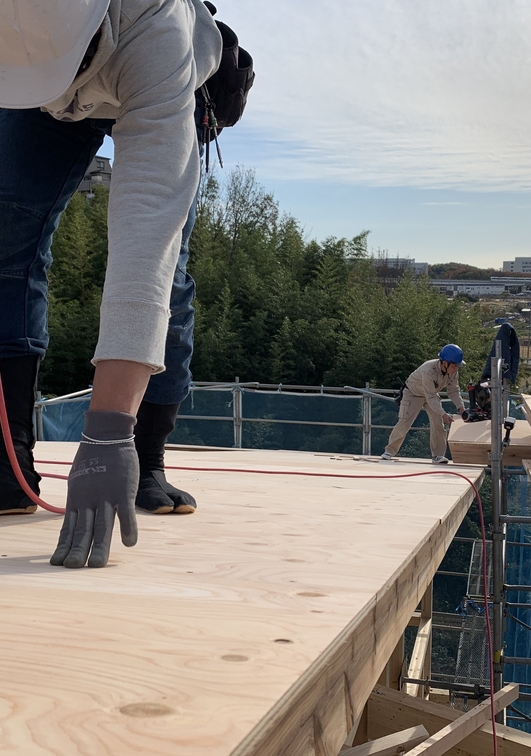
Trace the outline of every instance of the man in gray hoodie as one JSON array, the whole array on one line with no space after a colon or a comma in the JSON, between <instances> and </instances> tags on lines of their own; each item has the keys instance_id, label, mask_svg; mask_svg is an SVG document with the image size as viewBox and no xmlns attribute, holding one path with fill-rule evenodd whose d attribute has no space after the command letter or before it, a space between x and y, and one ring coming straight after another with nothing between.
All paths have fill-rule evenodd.
<instances>
[{"instance_id":1,"label":"man in gray hoodie","mask_svg":"<svg viewBox=\"0 0 531 756\"><path fill-rule=\"evenodd\" d=\"M71 567L106 565L115 515L119 517L123 542L132 547L138 538L134 508L140 470L134 440L136 417L151 376L164 370L172 283L179 258L182 232L199 182L199 157L194 123L195 91L218 67L222 41L211 15L199 0L61 0L0 0L0 229L0 368L16 453L31 489L37 493L39 478L33 467L31 417L38 364L46 352L47 270L51 262L51 239L62 213L106 135L112 132L115 151L109 206L109 256L101 309L100 334L94 357L95 372L92 396L80 446L70 473L65 521L51 563ZM34 505L13 479L4 449L0 448L0 512L31 512Z\"/></svg>"}]
</instances>

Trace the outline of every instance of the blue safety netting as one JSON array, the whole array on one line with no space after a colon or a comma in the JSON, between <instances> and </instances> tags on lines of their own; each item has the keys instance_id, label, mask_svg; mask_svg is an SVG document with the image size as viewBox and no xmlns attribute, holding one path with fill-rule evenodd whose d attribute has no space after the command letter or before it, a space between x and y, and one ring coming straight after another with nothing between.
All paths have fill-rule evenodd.
<instances>
[{"instance_id":1,"label":"blue safety netting","mask_svg":"<svg viewBox=\"0 0 531 756\"><path fill-rule=\"evenodd\" d=\"M42 426L43 440L50 441L80 441L82 432L84 419L84 412L88 409L89 403L89 398L85 398L77 400L69 400L64 402L53 404L49 404L43 403L39 411L42 412Z\"/></svg>"},{"instance_id":2,"label":"blue safety netting","mask_svg":"<svg viewBox=\"0 0 531 756\"><path fill-rule=\"evenodd\" d=\"M531 580L531 526L520 524L509 524L507 528L507 570L506 581L508 585L530 586ZM505 656L531 660L531 606L527 607L508 607L506 619L505 642ZM526 476L514 476L509 479L507 489L508 514L515 516L531 516L531 489ZM520 682L522 693L531 693L531 664L504 664L504 682ZM509 603L531 604L531 592L509 591L506 598ZM508 714L514 718L508 721L512 726L531 733L531 722L519 718L513 711ZM531 701L519 701L514 704L520 712L531 718Z\"/></svg>"},{"instance_id":3,"label":"blue safety netting","mask_svg":"<svg viewBox=\"0 0 531 756\"><path fill-rule=\"evenodd\" d=\"M363 397L359 395L332 395L324 393L291 393L256 391L238 388L241 392L242 448L282 449L354 454L361 454L363 450L363 431L361 427L363 420ZM235 443L234 426L234 403L236 399L234 390L194 388L180 407L178 421L167 442L177 444L233 447ZM80 441L83 424L83 414L88 408L88 397L59 403L42 405L42 418L43 440ZM386 445L390 430L397 420L398 409L392 401L372 396L371 401L371 454L380 454ZM400 452L400 456L429 458L430 454L428 432L410 433ZM425 413L421 412L413 427L426 429L429 424Z\"/></svg>"}]
</instances>

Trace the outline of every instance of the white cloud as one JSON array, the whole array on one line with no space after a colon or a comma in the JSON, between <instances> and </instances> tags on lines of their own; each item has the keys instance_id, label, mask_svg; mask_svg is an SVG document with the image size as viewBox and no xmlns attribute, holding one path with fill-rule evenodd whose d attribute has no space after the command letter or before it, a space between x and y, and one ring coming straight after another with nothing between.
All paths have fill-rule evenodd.
<instances>
[{"instance_id":1,"label":"white cloud","mask_svg":"<svg viewBox=\"0 0 531 756\"><path fill-rule=\"evenodd\" d=\"M522 190L531 188L531 4L526 0L304 0L269 0L265 4L252 0L219 0L218 17L236 29L241 43L254 57L257 77L241 127L255 146L255 163L264 177L304 179L378 186L409 186L487 190Z\"/></svg>"}]
</instances>

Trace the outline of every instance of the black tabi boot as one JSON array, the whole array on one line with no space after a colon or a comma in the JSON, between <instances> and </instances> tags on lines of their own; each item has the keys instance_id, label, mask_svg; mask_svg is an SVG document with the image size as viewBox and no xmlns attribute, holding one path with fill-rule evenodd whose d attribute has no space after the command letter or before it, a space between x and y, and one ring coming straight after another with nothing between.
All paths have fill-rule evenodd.
<instances>
[{"instance_id":1,"label":"black tabi boot","mask_svg":"<svg viewBox=\"0 0 531 756\"><path fill-rule=\"evenodd\" d=\"M41 479L34 467L32 450L35 443L33 428L33 414L35 398L36 381L40 359L37 355L0 359L0 371L11 435L17 458L23 474L32 491L39 495L39 483ZM0 431L0 515L13 514L28 514L36 511L37 505L25 494L17 480L11 466L2 433Z\"/></svg>"},{"instance_id":2,"label":"black tabi boot","mask_svg":"<svg viewBox=\"0 0 531 756\"><path fill-rule=\"evenodd\" d=\"M139 459L140 471L140 479L136 502L137 508L156 514L166 514L170 513L185 514L193 513L196 508L196 501L191 495L172 486L166 480L164 470L164 446L169 434L173 431L180 404L163 405L142 401L137 416L137 423L135 427L135 443Z\"/></svg>"}]
</instances>

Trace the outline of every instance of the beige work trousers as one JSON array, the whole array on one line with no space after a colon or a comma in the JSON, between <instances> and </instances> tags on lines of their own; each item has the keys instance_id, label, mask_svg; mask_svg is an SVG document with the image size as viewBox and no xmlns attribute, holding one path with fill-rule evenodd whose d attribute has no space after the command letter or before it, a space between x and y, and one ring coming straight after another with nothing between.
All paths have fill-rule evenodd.
<instances>
[{"instance_id":1,"label":"beige work trousers","mask_svg":"<svg viewBox=\"0 0 531 756\"><path fill-rule=\"evenodd\" d=\"M413 395L406 387L400 406L398 421L391 433L385 451L395 457L413 423L422 409L427 412L430 424L430 445L432 457L445 456L447 444L447 437L441 416L433 411L425 401L425 397Z\"/></svg>"}]
</instances>

